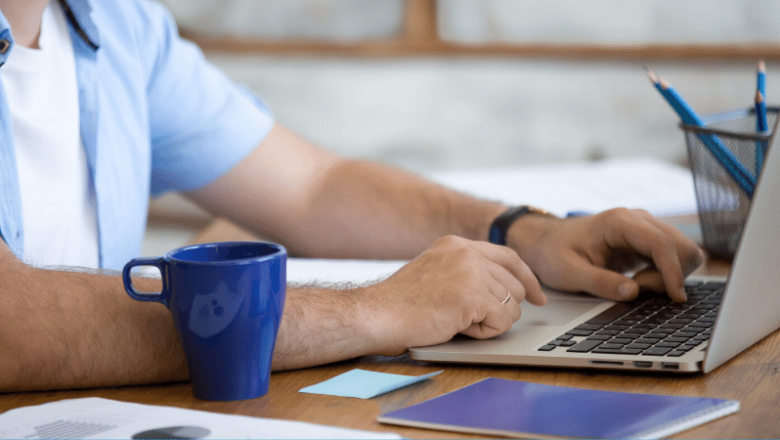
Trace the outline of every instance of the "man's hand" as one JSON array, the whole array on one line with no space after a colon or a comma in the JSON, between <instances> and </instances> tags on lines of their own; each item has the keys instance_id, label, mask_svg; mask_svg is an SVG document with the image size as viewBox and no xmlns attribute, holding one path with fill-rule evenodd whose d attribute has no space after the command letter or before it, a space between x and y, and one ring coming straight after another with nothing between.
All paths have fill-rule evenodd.
<instances>
[{"instance_id":1,"label":"man's hand","mask_svg":"<svg viewBox=\"0 0 780 440\"><path fill-rule=\"evenodd\" d=\"M586 217L558 219L535 215L528 215L516 222L509 230L508 244L514 248L544 284L556 289L571 291L582 291L604 298L623 301L633 299L638 295L640 288L666 292L674 301L685 302L684 278L703 262L704 256L700 248L676 229L662 222L643 210L631 210L619 208ZM624 276L623 272L637 270L632 279Z\"/></svg>"},{"instance_id":2,"label":"man's hand","mask_svg":"<svg viewBox=\"0 0 780 440\"><path fill-rule=\"evenodd\" d=\"M386 330L376 335L381 347L389 347L387 354L400 354L410 347L430 345L445 342L459 332L475 338L489 338L507 331L521 316L520 303L525 299L536 305L545 305L546 298L536 277L514 251L506 247L449 236L438 240L419 256L386 280L366 289L364 299L369 307L375 308L374 313L380 321L376 328ZM510 300L502 304L509 292Z\"/></svg>"}]
</instances>

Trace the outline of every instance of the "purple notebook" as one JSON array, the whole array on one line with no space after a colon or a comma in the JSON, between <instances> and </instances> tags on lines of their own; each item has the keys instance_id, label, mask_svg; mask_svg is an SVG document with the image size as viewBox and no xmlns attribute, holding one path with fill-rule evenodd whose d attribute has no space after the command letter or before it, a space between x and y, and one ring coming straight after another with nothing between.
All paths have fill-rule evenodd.
<instances>
[{"instance_id":1,"label":"purple notebook","mask_svg":"<svg viewBox=\"0 0 780 440\"><path fill-rule=\"evenodd\" d=\"M545 385L493 378L489 378L450 393L403 409L379 416L377 420L383 423L443 430L515 437L650 438L665 437L738 411L740 402L719 399L611 392Z\"/></svg>"}]
</instances>

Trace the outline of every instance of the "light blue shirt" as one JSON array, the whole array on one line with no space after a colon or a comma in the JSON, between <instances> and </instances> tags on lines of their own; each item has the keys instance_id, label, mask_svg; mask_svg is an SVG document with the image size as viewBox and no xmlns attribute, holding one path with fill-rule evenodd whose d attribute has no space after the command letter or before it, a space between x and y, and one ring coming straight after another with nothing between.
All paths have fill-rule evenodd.
<instances>
[{"instance_id":1,"label":"light blue shirt","mask_svg":"<svg viewBox=\"0 0 780 440\"><path fill-rule=\"evenodd\" d=\"M80 110L80 132L95 193L101 268L121 269L128 260L139 255L145 230L149 197L172 191L188 191L204 186L230 170L264 140L273 125L272 115L264 104L245 89L236 86L222 73L207 62L197 47L179 38L173 19L161 5L147 0L64 0L62 4L67 15L74 49ZM0 233L13 252L21 257L24 251L24 233L11 120L5 92L0 85ZM7 20L0 13L0 67L13 52L13 40Z\"/></svg>"}]
</instances>

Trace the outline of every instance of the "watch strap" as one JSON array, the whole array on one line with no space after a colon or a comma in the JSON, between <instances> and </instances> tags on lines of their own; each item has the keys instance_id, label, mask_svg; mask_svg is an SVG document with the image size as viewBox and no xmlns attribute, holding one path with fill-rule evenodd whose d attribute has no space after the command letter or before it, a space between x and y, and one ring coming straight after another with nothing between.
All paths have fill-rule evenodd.
<instances>
[{"instance_id":1,"label":"watch strap","mask_svg":"<svg viewBox=\"0 0 780 440\"><path fill-rule=\"evenodd\" d=\"M520 218L528 214L534 213L552 216L548 211L535 207L527 205L522 205L515 207L511 207L498 216L492 223L489 232L488 241L494 244L502 245L506 245L506 240L508 231L512 224Z\"/></svg>"}]
</instances>

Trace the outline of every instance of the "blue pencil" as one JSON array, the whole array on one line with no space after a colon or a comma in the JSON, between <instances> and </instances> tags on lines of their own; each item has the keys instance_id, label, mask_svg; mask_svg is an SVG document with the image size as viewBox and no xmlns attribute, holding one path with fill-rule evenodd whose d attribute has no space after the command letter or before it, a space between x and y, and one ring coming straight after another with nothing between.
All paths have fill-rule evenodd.
<instances>
[{"instance_id":1,"label":"blue pencil","mask_svg":"<svg viewBox=\"0 0 780 440\"><path fill-rule=\"evenodd\" d=\"M757 125L757 130L759 134L764 134L768 129L766 104L761 92L757 90L755 98L756 119ZM756 141L756 174L758 175L762 169L766 146L764 141Z\"/></svg>"},{"instance_id":2,"label":"blue pencil","mask_svg":"<svg viewBox=\"0 0 780 440\"><path fill-rule=\"evenodd\" d=\"M708 134L698 134L699 138L723 168L728 172L731 177L745 192L751 199L757 179L744 166L725 146L716 135ZM662 78L657 77L653 72L648 70L648 75L655 86L685 124L700 127L707 126L704 122L676 91Z\"/></svg>"},{"instance_id":3,"label":"blue pencil","mask_svg":"<svg viewBox=\"0 0 780 440\"><path fill-rule=\"evenodd\" d=\"M765 133L768 129L767 117L765 100L766 92L766 68L763 60L759 60L757 70L757 91L755 100L756 110L756 129L759 134ZM766 153L766 142L756 141L756 175L758 175L762 169L764 156Z\"/></svg>"},{"instance_id":4,"label":"blue pencil","mask_svg":"<svg viewBox=\"0 0 780 440\"><path fill-rule=\"evenodd\" d=\"M766 96L766 69L765 64L763 60L759 60L757 70L757 90L763 95L761 96Z\"/></svg>"}]
</instances>

